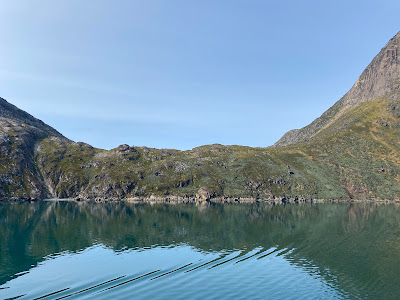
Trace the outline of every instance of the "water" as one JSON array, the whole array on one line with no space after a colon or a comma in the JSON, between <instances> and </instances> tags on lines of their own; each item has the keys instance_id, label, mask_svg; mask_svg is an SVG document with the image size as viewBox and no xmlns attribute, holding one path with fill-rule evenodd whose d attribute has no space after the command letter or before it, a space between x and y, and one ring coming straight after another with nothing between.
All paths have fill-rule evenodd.
<instances>
[{"instance_id":1,"label":"water","mask_svg":"<svg viewBox=\"0 0 400 300\"><path fill-rule=\"evenodd\" d=\"M305 204L301 205L243 204L222 205L206 203L199 205L139 205L123 203L97 203L54 202L20 203L0 202L0 299L223 299L400 299L400 206L393 204Z\"/></svg>"}]
</instances>

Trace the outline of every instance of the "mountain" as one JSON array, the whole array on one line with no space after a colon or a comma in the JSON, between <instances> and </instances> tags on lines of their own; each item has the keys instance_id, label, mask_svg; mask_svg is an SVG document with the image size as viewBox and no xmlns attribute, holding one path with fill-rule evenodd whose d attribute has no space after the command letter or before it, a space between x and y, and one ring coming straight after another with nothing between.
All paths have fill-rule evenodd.
<instances>
[{"instance_id":1,"label":"mountain","mask_svg":"<svg viewBox=\"0 0 400 300\"><path fill-rule=\"evenodd\" d=\"M400 32L393 37L372 61L364 71L350 90L335 104L318 118L309 125L301 129L297 129L287 132L274 146L280 146L291 145L311 140L315 137L317 133L323 130L332 123L349 110L363 102L366 102L380 97L397 93L400 89Z\"/></svg>"},{"instance_id":2,"label":"mountain","mask_svg":"<svg viewBox=\"0 0 400 300\"><path fill-rule=\"evenodd\" d=\"M26 198L39 199L51 196L43 182L41 174L35 162L35 147L42 139L51 136L67 140L59 132L11 104L0 97L0 198Z\"/></svg>"},{"instance_id":3,"label":"mountain","mask_svg":"<svg viewBox=\"0 0 400 300\"><path fill-rule=\"evenodd\" d=\"M2 100L0 114L1 125L0 130L1 152L0 163L0 198L42 199L47 197L109 200L120 199L185 201L192 199L211 199L226 201L240 201L260 199L296 200L309 199L363 200L367 199L386 200L400 200L400 70L399 57L400 33L397 33L373 60L348 93L319 118L304 128L289 132L270 148L255 148L239 146L208 145L184 151L122 145L109 151L95 148L87 144L72 142L47 125Z\"/></svg>"}]
</instances>

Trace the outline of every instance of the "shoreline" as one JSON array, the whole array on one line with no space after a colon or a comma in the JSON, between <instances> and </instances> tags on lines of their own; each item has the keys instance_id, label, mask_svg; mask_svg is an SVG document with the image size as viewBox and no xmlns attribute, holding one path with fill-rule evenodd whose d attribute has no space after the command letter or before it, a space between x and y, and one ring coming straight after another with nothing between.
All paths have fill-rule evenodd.
<instances>
[{"instance_id":1,"label":"shoreline","mask_svg":"<svg viewBox=\"0 0 400 300\"><path fill-rule=\"evenodd\" d=\"M96 198L92 199L72 198L56 198L38 199L18 198L0 199L0 202L41 202L39 201L48 202L93 202L97 203L118 202L123 202L137 204L156 204L160 203L173 204L199 204L204 203L235 204L268 203L277 204L320 203L375 203L400 204L400 199L385 200L381 199L320 199L276 198L238 198L218 197L206 199L202 199L193 197L181 197L177 196L163 197L146 197L124 198L120 199L116 198Z\"/></svg>"}]
</instances>

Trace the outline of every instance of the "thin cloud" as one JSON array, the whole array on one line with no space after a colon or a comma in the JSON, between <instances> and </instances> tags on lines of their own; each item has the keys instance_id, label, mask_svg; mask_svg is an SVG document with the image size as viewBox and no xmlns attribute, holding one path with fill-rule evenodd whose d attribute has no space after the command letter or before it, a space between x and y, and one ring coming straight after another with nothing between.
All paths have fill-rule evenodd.
<instances>
[{"instance_id":1,"label":"thin cloud","mask_svg":"<svg viewBox=\"0 0 400 300\"><path fill-rule=\"evenodd\" d=\"M137 96L129 90L119 87L108 85L102 82L97 83L88 81L81 80L75 80L68 78L64 78L44 76L36 74L17 72L4 70L0 70L0 77L3 79L13 79L46 83L48 85L55 85L98 92L121 95L122 96L131 96L129 97Z\"/></svg>"}]
</instances>

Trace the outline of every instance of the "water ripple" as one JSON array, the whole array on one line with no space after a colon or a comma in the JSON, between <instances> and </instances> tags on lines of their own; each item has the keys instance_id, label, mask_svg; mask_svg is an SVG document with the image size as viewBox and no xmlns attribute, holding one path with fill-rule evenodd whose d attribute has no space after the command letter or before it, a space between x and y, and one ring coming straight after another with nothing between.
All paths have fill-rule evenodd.
<instances>
[{"instance_id":1,"label":"water ripple","mask_svg":"<svg viewBox=\"0 0 400 300\"><path fill-rule=\"evenodd\" d=\"M85 259L93 254L98 255L105 261L112 260L116 270L121 268L122 264L140 265L147 266L140 260L154 257L155 251L165 258L152 265L162 267L152 271L134 275L124 274L108 280L93 282L89 285L85 285L74 283L67 287L60 287L56 291L34 298L35 300L44 299L88 298L105 299L111 298L120 299L133 296L137 299L145 299L153 297L164 299L179 299L188 298L193 299L240 298L240 291L246 294L246 299L261 299L264 294L278 295L284 291L297 295L296 299L318 299L313 294L317 291L323 292L324 298L342 298L343 293L337 293L330 283L323 280L320 276L314 275L310 277L313 268L319 269L305 261L300 260L296 261L301 267L295 267L289 262L295 259L289 255L296 253L295 249L285 248L269 248L257 247L252 250L230 251L215 253L200 253L191 247L182 245L174 248L166 247L153 248L143 251L128 251L115 253L108 249L99 246L73 255L67 254L49 259L46 263L41 264L26 274L18 277L15 281L29 278L31 272L43 269L43 273L60 259L67 258L72 263L74 259ZM187 256L193 256L194 260L172 267L167 266L174 262L184 262L186 258L183 254ZM79 278L78 270L72 269L69 277ZM225 290L223 296L218 293L221 289ZM9 290L9 286L2 287L3 291ZM18 297L25 299L29 293ZM270 260L262 260L268 256ZM297 286L301 282L302 286Z\"/></svg>"},{"instance_id":2,"label":"water ripple","mask_svg":"<svg viewBox=\"0 0 400 300\"><path fill-rule=\"evenodd\" d=\"M105 285L123 278L125 278L125 276L122 276L115 278L99 284L89 287L84 289L62 297L56 299L59 300L64 299L70 297L86 292L101 286Z\"/></svg>"}]
</instances>

